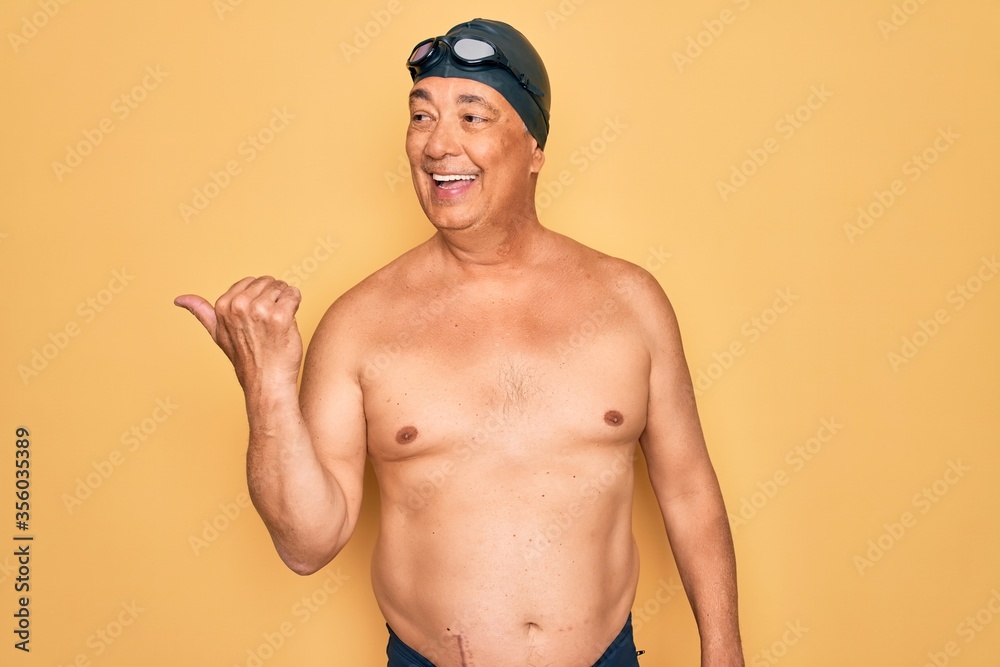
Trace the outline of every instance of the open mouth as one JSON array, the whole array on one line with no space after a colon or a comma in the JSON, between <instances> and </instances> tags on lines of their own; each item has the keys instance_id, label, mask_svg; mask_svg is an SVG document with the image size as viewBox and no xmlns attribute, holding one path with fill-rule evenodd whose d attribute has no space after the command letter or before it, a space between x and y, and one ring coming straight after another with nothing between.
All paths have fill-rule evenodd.
<instances>
[{"instance_id":1,"label":"open mouth","mask_svg":"<svg viewBox=\"0 0 1000 667\"><path fill-rule=\"evenodd\" d=\"M464 191L479 177L474 174L444 174L432 173L431 175L437 188L441 190L452 191Z\"/></svg>"}]
</instances>

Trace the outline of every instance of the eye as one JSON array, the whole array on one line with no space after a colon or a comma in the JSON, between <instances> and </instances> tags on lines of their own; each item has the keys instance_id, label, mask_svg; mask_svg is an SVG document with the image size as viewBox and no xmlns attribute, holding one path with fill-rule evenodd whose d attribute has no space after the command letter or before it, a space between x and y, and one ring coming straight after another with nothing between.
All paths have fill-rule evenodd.
<instances>
[{"instance_id":1,"label":"eye","mask_svg":"<svg viewBox=\"0 0 1000 667\"><path fill-rule=\"evenodd\" d=\"M464 115L464 120L472 124L478 124L485 123L488 119L470 114Z\"/></svg>"},{"instance_id":2,"label":"eye","mask_svg":"<svg viewBox=\"0 0 1000 667\"><path fill-rule=\"evenodd\" d=\"M432 115L428 113L419 111L411 112L411 118L410 125L416 128L423 128L425 129L432 126L434 122L434 119Z\"/></svg>"}]
</instances>

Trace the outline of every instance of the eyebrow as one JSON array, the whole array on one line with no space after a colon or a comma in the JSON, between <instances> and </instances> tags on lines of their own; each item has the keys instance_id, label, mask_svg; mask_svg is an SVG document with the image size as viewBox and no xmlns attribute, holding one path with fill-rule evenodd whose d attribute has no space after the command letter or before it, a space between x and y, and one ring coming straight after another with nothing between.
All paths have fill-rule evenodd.
<instances>
[{"instance_id":1,"label":"eyebrow","mask_svg":"<svg viewBox=\"0 0 1000 667\"><path fill-rule=\"evenodd\" d=\"M485 98L479 95L465 93L458 96L457 101L461 104L474 104L479 105L487 109L495 115L500 115L500 110ZM415 88L409 92L409 99L412 104L416 100L421 100L429 102L433 102L430 92L423 88Z\"/></svg>"},{"instance_id":2,"label":"eyebrow","mask_svg":"<svg viewBox=\"0 0 1000 667\"><path fill-rule=\"evenodd\" d=\"M495 115L499 115L500 111L493 105L484 98L478 95L470 94L460 94L457 101L462 104L475 104L483 106Z\"/></svg>"},{"instance_id":3,"label":"eyebrow","mask_svg":"<svg viewBox=\"0 0 1000 667\"><path fill-rule=\"evenodd\" d=\"M431 101L431 96L429 92L422 88L414 88L409 94L409 99L412 103L415 100Z\"/></svg>"}]
</instances>

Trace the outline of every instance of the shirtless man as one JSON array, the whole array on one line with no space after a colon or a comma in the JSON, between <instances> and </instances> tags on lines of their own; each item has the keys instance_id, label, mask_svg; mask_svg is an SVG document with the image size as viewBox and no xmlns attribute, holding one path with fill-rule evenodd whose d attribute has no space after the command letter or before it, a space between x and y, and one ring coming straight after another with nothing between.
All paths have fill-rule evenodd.
<instances>
[{"instance_id":1,"label":"shirtless man","mask_svg":"<svg viewBox=\"0 0 1000 667\"><path fill-rule=\"evenodd\" d=\"M660 286L649 273L540 226L533 202L548 129L549 85L541 60L523 35L504 23L476 20L417 46L408 62L414 80L406 145L415 191L437 233L339 297L325 315L311 340L299 390L297 385L304 348L294 317L301 297L297 289L270 277L243 278L213 304L192 294L175 301L191 311L230 358L245 394L250 431L247 465L249 491L282 560L298 574L311 574L328 564L346 545L358 521L366 456L371 461L381 490L381 526L371 565L375 597L389 625L389 666L562 667L638 665L630 621L639 573L638 551L632 532L633 464L640 444L677 563L699 627L703 666L742 667L733 545L721 493L703 438L675 316Z\"/></svg>"}]
</instances>

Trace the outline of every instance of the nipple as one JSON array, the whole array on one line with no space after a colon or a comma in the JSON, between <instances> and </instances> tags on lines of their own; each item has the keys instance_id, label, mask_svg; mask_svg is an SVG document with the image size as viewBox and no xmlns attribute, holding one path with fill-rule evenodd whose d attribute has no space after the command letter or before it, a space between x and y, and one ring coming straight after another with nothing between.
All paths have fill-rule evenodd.
<instances>
[{"instance_id":1,"label":"nipple","mask_svg":"<svg viewBox=\"0 0 1000 667\"><path fill-rule=\"evenodd\" d=\"M623 423L624 419L623 415L619 411L615 410L610 410L605 413L604 417L604 421L609 425L614 426L619 426Z\"/></svg>"},{"instance_id":2,"label":"nipple","mask_svg":"<svg viewBox=\"0 0 1000 667\"><path fill-rule=\"evenodd\" d=\"M408 444L414 441L418 434L418 432L416 428L412 426L405 426L398 431L396 435L396 441L400 444Z\"/></svg>"}]
</instances>

